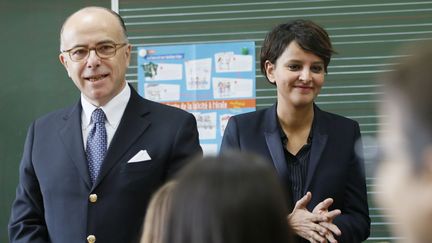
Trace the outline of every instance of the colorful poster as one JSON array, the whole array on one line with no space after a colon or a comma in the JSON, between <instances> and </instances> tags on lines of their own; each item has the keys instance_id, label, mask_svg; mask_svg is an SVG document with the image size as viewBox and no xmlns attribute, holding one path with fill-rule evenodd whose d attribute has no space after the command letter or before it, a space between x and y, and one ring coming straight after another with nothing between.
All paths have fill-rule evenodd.
<instances>
[{"instance_id":1,"label":"colorful poster","mask_svg":"<svg viewBox=\"0 0 432 243\"><path fill-rule=\"evenodd\" d=\"M201 145L206 155L218 153L223 134L229 118L234 115L255 110L256 105L255 84L255 42L231 42L228 43L162 46L144 46L138 48L138 93L148 99L180 108L192 113L196 117Z\"/></svg>"}]
</instances>

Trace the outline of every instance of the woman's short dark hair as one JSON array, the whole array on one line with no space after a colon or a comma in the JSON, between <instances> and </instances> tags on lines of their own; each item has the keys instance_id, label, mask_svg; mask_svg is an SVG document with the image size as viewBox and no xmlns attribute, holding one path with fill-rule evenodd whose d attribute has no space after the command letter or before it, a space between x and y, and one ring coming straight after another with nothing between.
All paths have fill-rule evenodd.
<instances>
[{"instance_id":1,"label":"woman's short dark hair","mask_svg":"<svg viewBox=\"0 0 432 243\"><path fill-rule=\"evenodd\" d=\"M241 154L228 154L217 157L208 157L190 164L180 173L177 179L178 184L173 193L171 213L168 224L168 243L283 243L290 242L291 232L287 218L288 212L280 183L269 163L251 155Z\"/></svg>"},{"instance_id":2,"label":"woman's short dark hair","mask_svg":"<svg viewBox=\"0 0 432 243\"><path fill-rule=\"evenodd\" d=\"M304 20L300 19L281 24L278 25L267 34L262 45L260 56L260 65L261 71L267 79L267 76L265 68L265 63L267 60L274 64L276 64L277 59L282 55L286 48L292 41L296 41L299 46L304 50L312 53L321 58L324 62L325 68L325 72L327 72L327 67L330 61L332 54L336 53L333 48L328 34L321 26L309 20Z\"/></svg>"}]
</instances>

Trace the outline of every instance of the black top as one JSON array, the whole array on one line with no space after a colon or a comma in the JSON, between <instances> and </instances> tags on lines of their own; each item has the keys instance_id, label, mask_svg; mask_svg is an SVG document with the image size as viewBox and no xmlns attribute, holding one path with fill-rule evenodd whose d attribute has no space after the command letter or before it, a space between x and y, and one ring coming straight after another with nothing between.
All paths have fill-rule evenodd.
<instances>
[{"instance_id":1,"label":"black top","mask_svg":"<svg viewBox=\"0 0 432 243\"><path fill-rule=\"evenodd\" d=\"M313 133L313 123L307 140L307 141L295 156L287 150L286 146L288 141L288 137L286 135L279 124L280 131L282 144L283 144L285 159L287 166L288 171L288 175L290 182L292 194L291 196L294 204L300 199L304 196L305 178L306 180L307 174L309 161L311 148Z\"/></svg>"}]
</instances>

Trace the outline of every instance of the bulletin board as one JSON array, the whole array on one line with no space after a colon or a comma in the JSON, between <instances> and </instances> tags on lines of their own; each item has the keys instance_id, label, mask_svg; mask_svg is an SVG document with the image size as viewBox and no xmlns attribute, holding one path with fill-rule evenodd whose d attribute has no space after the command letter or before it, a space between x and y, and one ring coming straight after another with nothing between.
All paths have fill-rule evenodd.
<instances>
[{"instance_id":1,"label":"bulletin board","mask_svg":"<svg viewBox=\"0 0 432 243\"><path fill-rule=\"evenodd\" d=\"M190 112L196 117L200 142L205 154L216 154L219 149L224 130L229 118L234 115L246 112L255 111L256 107L255 76L255 42L230 42L226 43L179 45L149 46L139 47L137 51L138 89L139 94L148 99L183 109Z\"/></svg>"}]
</instances>

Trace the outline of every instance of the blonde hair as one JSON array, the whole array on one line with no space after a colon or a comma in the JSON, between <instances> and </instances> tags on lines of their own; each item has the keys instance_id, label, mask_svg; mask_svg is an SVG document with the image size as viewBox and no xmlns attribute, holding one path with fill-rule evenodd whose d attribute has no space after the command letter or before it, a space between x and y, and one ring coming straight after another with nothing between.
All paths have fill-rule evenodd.
<instances>
[{"instance_id":1,"label":"blonde hair","mask_svg":"<svg viewBox=\"0 0 432 243\"><path fill-rule=\"evenodd\" d=\"M153 195L149 204L145 218L143 232L140 243L164 243L166 236L165 230L166 231L167 218L171 207L172 192L175 187L176 183L175 181L170 181L165 184Z\"/></svg>"}]
</instances>

